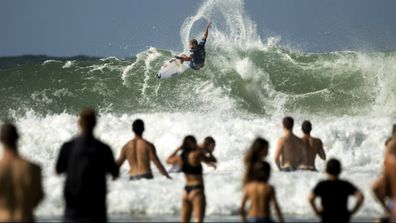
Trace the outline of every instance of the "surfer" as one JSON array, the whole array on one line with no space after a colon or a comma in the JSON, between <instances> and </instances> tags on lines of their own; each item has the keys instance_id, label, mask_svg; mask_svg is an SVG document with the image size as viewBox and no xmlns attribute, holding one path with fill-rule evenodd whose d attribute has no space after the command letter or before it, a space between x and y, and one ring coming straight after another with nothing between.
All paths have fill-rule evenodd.
<instances>
[{"instance_id":1,"label":"surfer","mask_svg":"<svg viewBox=\"0 0 396 223\"><path fill-rule=\"evenodd\" d=\"M186 54L182 54L178 56L175 56L175 58L180 60L183 64L184 61L189 61L189 65L192 69L197 70L198 70L204 67L205 61L205 46L208 35L208 31L211 25L211 22L209 22L206 27L201 41L199 42L195 39L191 39L189 42L190 54L188 57Z\"/></svg>"}]
</instances>

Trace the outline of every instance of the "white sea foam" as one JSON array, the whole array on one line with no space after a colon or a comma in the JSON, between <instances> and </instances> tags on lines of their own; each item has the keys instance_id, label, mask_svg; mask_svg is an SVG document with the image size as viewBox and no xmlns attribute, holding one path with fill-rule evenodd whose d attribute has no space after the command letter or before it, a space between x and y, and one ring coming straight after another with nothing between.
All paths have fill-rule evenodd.
<instances>
[{"instance_id":1,"label":"white sea foam","mask_svg":"<svg viewBox=\"0 0 396 223\"><path fill-rule=\"evenodd\" d=\"M72 67L74 65L75 61L68 61L61 67L65 69L68 68Z\"/></svg>"},{"instance_id":2,"label":"white sea foam","mask_svg":"<svg viewBox=\"0 0 396 223\"><path fill-rule=\"evenodd\" d=\"M145 137L155 144L160 159L164 162L166 158L181 142L185 135L194 134L200 142L204 137L211 135L218 141L215 153L219 160L218 169L205 168L205 179L208 208L207 214L229 214L237 212L241 197L241 178L243 170L242 159L247 148L255 137L260 136L267 138L271 145L268 159L274 168L273 156L277 138L281 136L280 117L267 118L247 117L243 118L227 113L156 113L152 114L116 115L102 113L95 134L113 148L113 153L117 156L123 144L133 136L130 130L131 122L136 118L143 118L146 123ZM371 217L380 215L380 207L376 205L370 192L370 185L380 172L383 155L383 142L389 134L388 130L393 120L388 118L358 117L323 118L312 119L314 127L313 135L322 138L328 157L338 157L343 164L344 170L342 177L349 179L362 190L367 198L362 210L357 214L361 217ZM48 216L61 215L64 203L62 196L63 178L54 175L54 163L62 143L77 133L77 117L66 113L54 115L40 116L30 112L16 120L21 134L20 149L24 156L41 164L44 172L44 184L46 192L46 198L37 211L38 216ZM173 175L173 180L166 180L154 167L155 181L128 182L128 164L123 164L121 178L116 182L109 181L108 206L110 214L142 213L147 214L174 214L178 212L184 179L182 175ZM285 213L308 218L314 217L306 199L307 195L317 181L326 177L323 173L300 172L290 173L282 173L274 170L271 181L276 187L280 204ZM317 159L317 167L322 171L325 163ZM297 117L296 122L298 126L305 117ZM301 136L300 128L296 125L296 133Z\"/></svg>"},{"instance_id":3,"label":"white sea foam","mask_svg":"<svg viewBox=\"0 0 396 223\"><path fill-rule=\"evenodd\" d=\"M43 66L48 64L51 63L61 63L61 61L55 60L45 60L42 64Z\"/></svg>"}]
</instances>

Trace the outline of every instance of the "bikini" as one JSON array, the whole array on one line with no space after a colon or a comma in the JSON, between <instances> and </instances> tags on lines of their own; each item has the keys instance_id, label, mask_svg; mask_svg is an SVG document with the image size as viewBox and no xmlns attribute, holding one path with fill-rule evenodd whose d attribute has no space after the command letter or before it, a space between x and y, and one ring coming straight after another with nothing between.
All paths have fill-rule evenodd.
<instances>
[{"instance_id":1,"label":"bikini","mask_svg":"<svg viewBox=\"0 0 396 223\"><path fill-rule=\"evenodd\" d=\"M181 155L183 161L183 165L181 169L182 172L186 174L193 175L202 175L203 171L202 165L200 164L196 166L192 166L188 161L188 156L191 151L192 150L185 152L184 151ZM204 188L205 187L201 184L196 184L198 185L186 185L184 188L187 194L187 195L191 192L195 190L203 190Z\"/></svg>"}]
</instances>

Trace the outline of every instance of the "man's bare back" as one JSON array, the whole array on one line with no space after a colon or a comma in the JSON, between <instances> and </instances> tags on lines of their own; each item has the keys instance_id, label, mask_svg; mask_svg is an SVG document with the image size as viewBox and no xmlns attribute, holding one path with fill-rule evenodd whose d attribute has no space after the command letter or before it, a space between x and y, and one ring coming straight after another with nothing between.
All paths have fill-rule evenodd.
<instances>
[{"instance_id":1,"label":"man's bare back","mask_svg":"<svg viewBox=\"0 0 396 223\"><path fill-rule=\"evenodd\" d=\"M142 136L144 129L144 124L142 120L138 119L133 124L133 130L135 134L135 138L131 140L123 146L119 158L116 162L118 166L121 166L126 159L130 166L130 180L138 180L142 178L148 179L152 179L153 177L150 164L152 160L161 173L163 175L170 179L170 177L165 169L161 163L156 153L156 150L153 144L145 140Z\"/></svg>"},{"instance_id":2,"label":"man's bare back","mask_svg":"<svg viewBox=\"0 0 396 223\"><path fill-rule=\"evenodd\" d=\"M0 221L33 221L33 209L36 207L43 196L43 192L41 184L41 171L40 167L25 160L19 157L0 161Z\"/></svg>"},{"instance_id":3,"label":"man's bare back","mask_svg":"<svg viewBox=\"0 0 396 223\"><path fill-rule=\"evenodd\" d=\"M19 222L24 221L29 222L34 221L33 211L42 199L44 195L42 185L41 168L37 165L30 162L20 157L18 153L17 143L19 136L16 128L13 124L8 123L1 125L0 134L0 141L3 146L3 154L0 163L0 221L2 222L9 221L7 222L15 221Z\"/></svg>"},{"instance_id":4,"label":"man's bare back","mask_svg":"<svg viewBox=\"0 0 396 223\"><path fill-rule=\"evenodd\" d=\"M326 160L326 156L323 148L323 144L321 140L320 139L309 136L308 137L307 135L302 138L306 145L305 148L305 154L304 152L305 158L303 159L302 168L301 166L302 169L311 170L316 170L315 162L316 156L317 154L322 160Z\"/></svg>"},{"instance_id":5,"label":"man's bare back","mask_svg":"<svg viewBox=\"0 0 396 223\"><path fill-rule=\"evenodd\" d=\"M303 160L303 155L305 148L305 143L299 138L292 133L289 133L279 139L277 153L279 153L280 157L280 162L278 161L276 162L278 166L281 170L290 171L298 169L298 167L302 164Z\"/></svg>"},{"instance_id":6,"label":"man's bare back","mask_svg":"<svg viewBox=\"0 0 396 223\"><path fill-rule=\"evenodd\" d=\"M150 163L151 160L153 155L152 155L154 147L152 144L143 139L136 138L132 140L131 140L126 144L124 146L121 152L121 157L127 160L130 166L130 175L132 176L148 174L151 174L151 170Z\"/></svg>"}]
</instances>

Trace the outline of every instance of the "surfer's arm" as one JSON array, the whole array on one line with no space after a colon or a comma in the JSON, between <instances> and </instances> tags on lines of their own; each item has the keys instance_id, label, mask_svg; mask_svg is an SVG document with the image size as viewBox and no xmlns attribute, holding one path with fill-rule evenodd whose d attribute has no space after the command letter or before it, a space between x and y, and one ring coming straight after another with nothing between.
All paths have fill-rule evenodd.
<instances>
[{"instance_id":1,"label":"surfer's arm","mask_svg":"<svg viewBox=\"0 0 396 223\"><path fill-rule=\"evenodd\" d=\"M174 56L175 58L180 60L183 61L191 61L192 59L192 57L190 56L188 56L184 54L180 56Z\"/></svg>"},{"instance_id":2,"label":"surfer's arm","mask_svg":"<svg viewBox=\"0 0 396 223\"><path fill-rule=\"evenodd\" d=\"M203 39L205 39L206 40L208 36L208 31L211 25L211 22L209 22L206 27L203 35Z\"/></svg>"}]
</instances>

